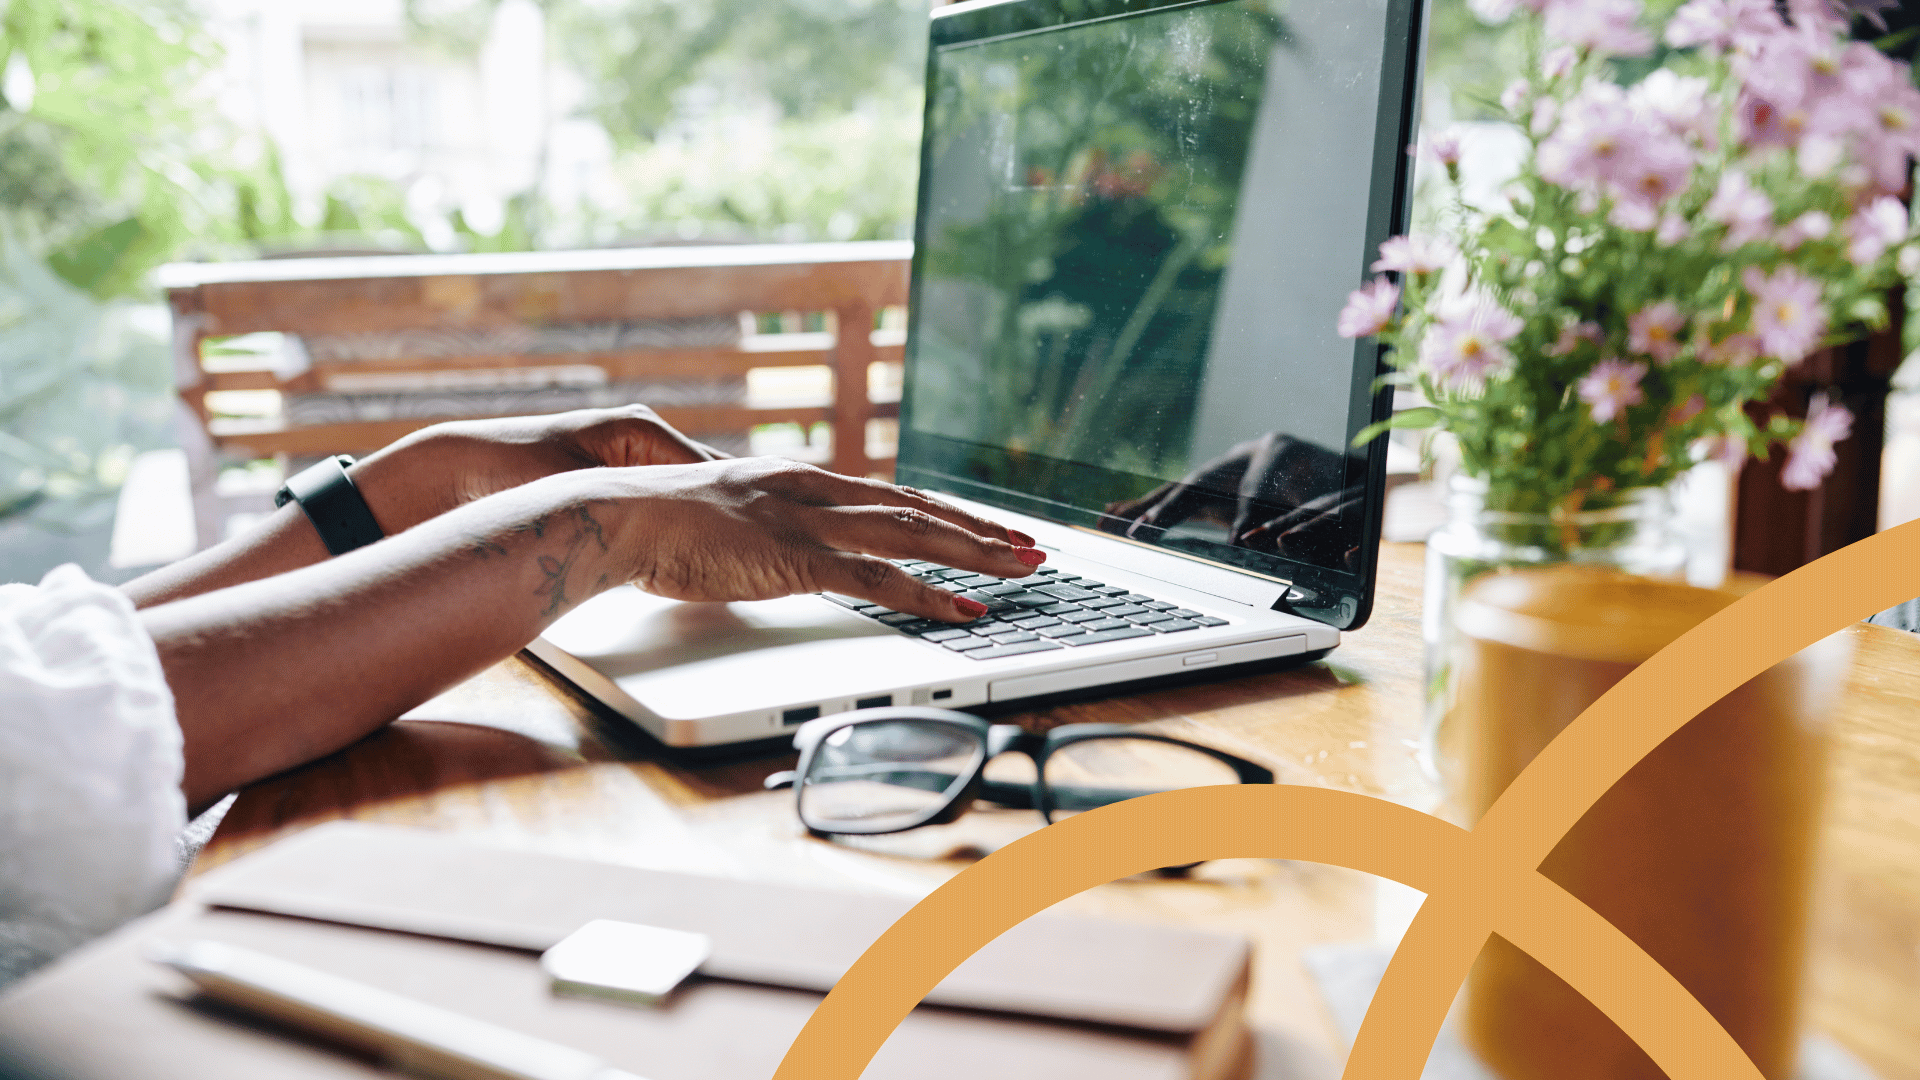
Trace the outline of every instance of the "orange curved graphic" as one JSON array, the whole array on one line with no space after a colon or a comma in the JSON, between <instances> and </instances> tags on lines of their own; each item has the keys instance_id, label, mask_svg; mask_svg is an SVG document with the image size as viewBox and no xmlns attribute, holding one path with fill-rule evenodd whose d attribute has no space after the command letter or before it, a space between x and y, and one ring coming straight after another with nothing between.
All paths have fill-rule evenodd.
<instances>
[{"instance_id":1,"label":"orange curved graphic","mask_svg":"<svg viewBox=\"0 0 1920 1080\"><path fill-rule=\"evenodd\" d=\"M1566 831L1629 769L1695 715L1756 675L1833 632L1920 593L1920 521L1856 543L1757 590L1701 623L1626 676L1563 731L1508 788L1471 832L1373 796L1296 786L1199 787L1132 800L1058 822L982 859L927 897L876 941L818 1007L777 1070L774 1080L853 1080L910 1010L950 971L1006 929L1075 892L1159 866L1230 857L1281 858L1334 864L1401 881L1428 894L1379 986L1347 1062L1345 1080L1416 1080L1452 999L1490 933L1498 933L1554 972L1598 1007L1673 1079L1762 1080L1759 1072L1732 1038L1686 990L1632 941L1537 870Z\"/></svg>"}]
</instances>

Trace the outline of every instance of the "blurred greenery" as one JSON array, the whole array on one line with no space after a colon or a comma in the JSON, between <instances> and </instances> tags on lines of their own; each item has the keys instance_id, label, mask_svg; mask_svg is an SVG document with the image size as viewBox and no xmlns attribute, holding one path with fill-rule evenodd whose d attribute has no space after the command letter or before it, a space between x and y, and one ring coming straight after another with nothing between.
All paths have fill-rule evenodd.
<instances>
[{"instance_id":1,"label":"blurred greenery","mask_svg":"<svg viewBox=\"0 0 1920 1080\"><path fill-rule=\"evenodd\" d=\"M138 312L129 305L105 303L56 276L30 240L31 224L0 219L0 519L30 513L36 524L72 533L111 522L112 500L136 451L164 443L172 413L171 371L164 341L135 327Z\"/></svg>"},{"instance_id":2,"label":"blurred greenery","mask_svg":"<svg viewBox=\"0 0 1920 1080\"><path fill-rule=\"evenodd\" d=\"M162 317L153 308L149 272L170 259L248 257L264 249L345 246L418 250L423 246L396 186L385 179L349 177L334 185L318 224L298 221L271 142L224 121L208 89L223 56L189 0L13 0L0 4L0 518L8 521L10 544L26 544L20 523L76 535L111 524L114 494L135 454L171 442L172 379Z\"/></svg>"},{"instance_id":3,"label":"blurred greenery","mask_svg":"<svg viewBox=\"0 0 1920 1080\"><path fill-rule=\"evenodd\" d=\"M610 216L593 208L548 206L536 190L520 212L532 245L561 238L798 240L904 238L912 230L929 0L536 0L548 19L550 53L579 76L587 89L579 113L603 126L613 142L622 206ZM498 0L405 0L410 21L423 40L459 55L478 55Z\"/></svg>"}]
</instances>

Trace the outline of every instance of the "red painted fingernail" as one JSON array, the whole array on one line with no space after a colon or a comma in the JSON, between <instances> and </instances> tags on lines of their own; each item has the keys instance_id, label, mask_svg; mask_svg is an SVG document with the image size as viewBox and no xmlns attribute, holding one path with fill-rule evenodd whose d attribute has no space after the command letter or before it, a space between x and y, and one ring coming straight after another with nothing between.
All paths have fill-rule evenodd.
<instances>
[{"instance_id":1,"label":"red painted fingernail","mask_svg":"<svg viewBox=\"0 0 1920 1080\"><path fill-rule=\"evenodd\" d=\"M954 599L955 606L964 614L971 618L976 618L986 613L988 609L985 604L963 597L956 597Z\"/></svg>"},{"instance_id":2,"label":"red painted fingernail","mask_svg":"<svg viewBox=\"0 0 1920 1080\"><path fill-rule=\"evenodd\" d=\"M1035 547L1028 546L1016 548L1014 552L1016 558L1024 564L1030 566L1037 566L1045 562L1047 557L1045 552Z\"/></svg>"},{"instance_id":3,"label":"red painted fingernail","mask_svg":"<svg viewBox=\"0 0 1920 1080\"><path fill-rule=\"evenodd\" d=\"M1035 539L1017 530L1007 529L1009 540L1018 546L1031 548L1036 545Z\"/></svg>"}]
</instances>

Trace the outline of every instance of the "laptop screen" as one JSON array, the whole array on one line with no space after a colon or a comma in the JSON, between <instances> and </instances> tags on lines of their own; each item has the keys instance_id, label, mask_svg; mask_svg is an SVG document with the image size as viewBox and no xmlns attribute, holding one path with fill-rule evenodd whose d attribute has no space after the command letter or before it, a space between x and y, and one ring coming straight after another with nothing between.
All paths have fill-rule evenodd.
<instances>
[{"instance_id":1,"label":"laptop screen","mask_svg":"<svg viewBox=\"0 0 1920 1080\"><path fill-rule=\"evenodd\" d=\"M1373 389L1378 349L1338 338L1334 318L1401 211L1412 7L1398 0L1227 0L1172 5L1091 0L1027 0L964 8L934 21L899 469L901 479L1296 583L1295 608L1341 626L1363 620L1378 529L1381 448L1355 451L1351 438L1387 404Z\"/></svg>"}]
</instances>

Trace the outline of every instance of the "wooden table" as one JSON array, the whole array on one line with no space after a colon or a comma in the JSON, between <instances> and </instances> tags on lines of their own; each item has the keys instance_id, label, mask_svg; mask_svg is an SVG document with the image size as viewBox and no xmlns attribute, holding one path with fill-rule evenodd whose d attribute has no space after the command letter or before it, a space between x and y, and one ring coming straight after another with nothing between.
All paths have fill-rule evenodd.
<instances>
[{"instance_id":1,"label":"wooden table","mask_svg":"<svg viewBox=\"0 0 1920 1080\"><path fill-rule=\"evenodd\" d=\"M597 711L532 663L513 658L414 711L401 721L342 753L242 792L199 860L206 868L316 823L344 817L454 831L492 843L646 866L921 896L967 863L953 853L995 845L1032 827L1028 813L973 813L955 824L853 844L807 839L796 824L790 793L760 790L767 773L792 766L792 755L702 767L672 764L623 722ZM1920 637L1861 623L1848 631L1858 647L1855 671L1837 724L1836 779L1813 987L1812 1019L1889 1080L1920 1080ZM1430 808L1437 794L1419 766L1422 546L1384 545L1372 621L1324 661L1287 671L1046 708L1014 718L1037 727L1092 720L1138 722L1205 741L1270 764L1282 783L1333 786ZM1174 922L1243 932L1259 942L1251 1016L1308 1075L1335 1075L1346 1049L1300 961L1302 948L1324 943L1395 939L1418 895L1352 871L1314 864L1238 860L1205 864L1192 881L1126 880L1076 896L1064 907L1114 918Z\"/></svg>"}]
</instances>

